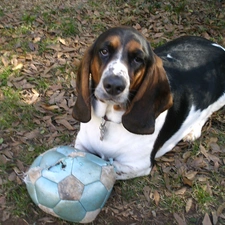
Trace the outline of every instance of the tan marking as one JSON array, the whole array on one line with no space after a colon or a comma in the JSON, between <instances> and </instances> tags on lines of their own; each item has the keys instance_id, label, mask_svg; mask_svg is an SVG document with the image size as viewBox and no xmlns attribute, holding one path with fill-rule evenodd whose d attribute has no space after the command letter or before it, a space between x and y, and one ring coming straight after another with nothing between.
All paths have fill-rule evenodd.
<instances>
[{"instance_id":1,"label":"tan marking","mask_svg":"<svg viewBox=\"0 0 225 225\"><path fill-rule=\"evenodd\" d=\"M155 63L157 67L163 67L163 63L161 58L156 55L154 55L155 59Z\"/></svg>"},{"instance_id":2,"label":"tan marking","mask_svg":"<svg viewBox=\"0 0 225 225\"><path fill-rule=\"evenodd\" d=\"M92 79L94 80L95 84L98 84L101 78L102 73L103 69L103 66L100 66L98 59L96 56L94 56L92 61L91 64L91 69Z\"/></svg>"},{"instance_id":3,"label":"tan marking","mask_svg":"<svg viewBox=\"0 0 225 225\"><path fill-rule=\"evenodd\" d=\"M99 60L97 56L95 55L92 60L91 67L91 71L92 77L96 85L98 84L100 80L104 69L106 65L104 65L100 66ZM114 49L118 49L121 45L121 44L119 36L113 35L115 36L111 36L106 39L105 42L109 42L109 43Z\"/></svg>"},{"instance_id":4,"label":"tan marking","mask_svg":"<svg viewBox=\"0 0 225 225\"><path fill-rule=\"evenodd\" d=\"M131 84L130 85L130 90L134 90L138 89L138 88L140 85L143 79L143 78L145 71L145 67L142 68L142 69L137 72L134 76L134 78Z\"/></svg>"},{"instance_id":5,"label":"tan marking","mask_svg":"<svg viewBox=\"0 0 225 225\"><path fill-rule=\"evenodd\" d=\"M126 46L126 48L129 52L133 52L137 50L143 50L141 44L138 42L134 40L132 40L128 42Z\"/></svg>"},{"instance_id":6,"label":"tan marking","mask_svg":"<svg viewBox=\"0 0 225 225\"><path fill-rule=\"evenodd\" d=\"M116 35L112 35L114 36L109 36L105 41L105 42L109 42L111 46L115 49L117 49L122 46L121 45L120 37Z\"/></svg>"},{"instance_id":7,"label":"tan marking","mask_svg":"<svg viewBox=\"0 0 225 225\"><path fill-rule=\"evenodd\" d=\"M134 74L134 78L131 83L130 86L130 90L137 90L139 87L143 79L143 78L145 71L145 67L144 67L139 70L138 70L136 74ZM134 52L136 52L138 50L143 51L142 45L138 42L136 40L132 40L128 42L126 46L127 51L131 53Z\"/></svg>"},{"instance_id":8,"label":"tan marking","mask_svg":"<svg viewBox=\"0 0 225 225\"><path fill-rule=\"evenodd\" d=\"M115 105L113 106L114 110L118 111L122 111L126 109L122 106L120 105Z\"/></svg>"}]
</instances>

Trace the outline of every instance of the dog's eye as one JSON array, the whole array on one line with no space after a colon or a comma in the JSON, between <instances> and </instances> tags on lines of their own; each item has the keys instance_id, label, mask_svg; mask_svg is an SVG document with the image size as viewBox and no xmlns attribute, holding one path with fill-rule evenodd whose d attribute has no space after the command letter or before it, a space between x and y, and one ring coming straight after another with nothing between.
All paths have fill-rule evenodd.
<instances>
[{"instance_id":1,"label":"dog's eye","mask_svg":"<svg viewBox=\"0 0 225 225\"><path fill-rule=\"evenodd\" d=\"M101 50L100 51L101 55L104 56L108 56L109 53L107 49L103 49Z\"/></svg>"},{"instance_id":2,"label":"dog's eye","mask_svg":"<svg viewBox=\"0 0 225 225\"><path fill-rule=\"evenodd\" d=\"M134 60L135 63L141 64L143 61L144 60L140 57L135 57Z\"/></svg>"}]
</instances>

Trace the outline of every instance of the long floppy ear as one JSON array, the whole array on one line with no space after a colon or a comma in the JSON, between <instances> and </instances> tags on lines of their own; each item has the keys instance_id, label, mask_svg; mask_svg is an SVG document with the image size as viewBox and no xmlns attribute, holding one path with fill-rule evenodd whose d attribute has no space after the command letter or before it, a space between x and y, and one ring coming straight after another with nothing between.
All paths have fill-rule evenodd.
<instances>
[{"instance_id":1,"label":"long floppy ear","mask_svg":"<svg viewBox=\"0 0 225 225\"><path fill-rule=\"evenodd\" d=\"M91 118L91 107L90 90L89 86L90 68L92 52L92 47L88 48L90 49L87 49L84 55L78 70L78 72L76 80L76 84L77 94L78 94L76 102L73 108L72 116L77 120L81 122L88 122Z\"/></svg>"},{"instance_id":2,"label":"long floppy ear","mask_svg":"<svg viewBox=\"0 0 225 225\"><path fill-rule=\"evenodd\" d=\"M162 60L158 56L154 55L155 61L151 67L150 65L145 72L145 76L139 88L130 105L125 113L122 118L122 122L124 127L129 131L136 134L152 134L155 129L155 120L158 116L161 113L172 106L172 97L168 80L166 73L163 67Z\"/></svg>"}]
</instances>

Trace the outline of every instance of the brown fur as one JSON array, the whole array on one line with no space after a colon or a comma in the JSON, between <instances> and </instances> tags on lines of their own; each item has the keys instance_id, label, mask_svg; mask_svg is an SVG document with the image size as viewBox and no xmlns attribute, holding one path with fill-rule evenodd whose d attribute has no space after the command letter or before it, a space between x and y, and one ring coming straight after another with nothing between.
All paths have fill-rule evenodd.
<instances>
[{"instance_id":1,"label":"brown fur","mask_svg":"<svg viewBox=\"0 0 225 225\"><path fill-rule=\"evenodd\" d=\"M172 98L168 81L161 59L154 54L154 63L147 68L143 67L137 73L130 78L131 80L130 91L137 92L127 107L126 111L122 117L122 123L126 129L133 133L142 134L150 134L154 132L154 128L155 120L160 113L172 106ZM99 59L92 54L94 44L85 53L78 71L77 78L77 91L78 95L76 103L73 110L73 117L81 122L88 122L91 118L91 96L89 84L89 77L91 72L92 81L97 85L101 77L101 75L106 65L100 65ZM131 52L142 48L141 44L136 41L132 40L126 45L127 51ZM120 47L120 39L114 35L106 39L115 49ZM121 110L121 107L115 106L114 110ZM146 104L148 105L147 110L146 109ZM142 111L144 107L146 111Z\"/></svg>"}]
</instances>

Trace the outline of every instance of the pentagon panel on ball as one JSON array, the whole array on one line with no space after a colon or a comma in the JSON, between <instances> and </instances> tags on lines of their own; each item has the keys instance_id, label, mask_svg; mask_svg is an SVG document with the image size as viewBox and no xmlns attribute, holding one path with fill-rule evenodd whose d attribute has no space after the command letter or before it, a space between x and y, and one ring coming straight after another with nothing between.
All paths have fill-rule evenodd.
<instances>
[{"instance_id":1,"label":"pentagon panel on ball","mask_svg":"<svg viewBox=\"0 0 225 225\"><path fill-rule=\"evenodd\" d=\"M114 167L108 162L92 154L80 151L68 146L59 146L45 152L36 158L27 172L24 180L29 194L34 203L40 207L44 211L52 215L71 222L88 223L92 222L100 212L109 197L115 182L115 174Z\"/></svg>"}]
</instances>

